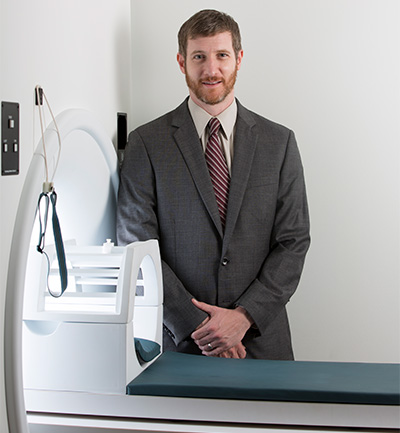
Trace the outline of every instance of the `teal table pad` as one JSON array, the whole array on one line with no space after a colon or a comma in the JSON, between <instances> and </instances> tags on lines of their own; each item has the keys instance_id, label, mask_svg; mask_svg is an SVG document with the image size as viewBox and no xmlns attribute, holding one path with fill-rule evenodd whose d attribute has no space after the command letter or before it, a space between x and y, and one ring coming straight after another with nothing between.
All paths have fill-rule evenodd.
<instances>
[{"instance_id":1,"label":"teal table pad","mask_svg":"<svg viewBox=\"0 0 400 433\"><path fill-rule=\"evenodd\" d=\"M173 352L165 352L151 365L127 386L127 395L137 395L221 399L277 401L335 403L389 405L400 405L400 364L355 363L259 360L247 359L242 360L207 357Z\"/></svg>"}]
</instances>

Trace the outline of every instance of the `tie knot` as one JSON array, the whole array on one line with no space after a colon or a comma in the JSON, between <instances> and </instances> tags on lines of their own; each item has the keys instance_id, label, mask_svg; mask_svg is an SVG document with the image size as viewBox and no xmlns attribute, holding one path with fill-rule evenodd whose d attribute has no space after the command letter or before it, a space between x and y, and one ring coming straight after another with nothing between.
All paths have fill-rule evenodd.
<instances>
[{"instance_id":1,"label":"tie knot","mask_svg":"<svg viewBox=\"0 0 400 433\"><path fill-rule=\"evenodd\" d=\"M219 120L217 119L219 118L211 118L209 122L209 132L210 136L216 133L218 133L219 129L221 125Z\"/></svg>"}]
</instances>

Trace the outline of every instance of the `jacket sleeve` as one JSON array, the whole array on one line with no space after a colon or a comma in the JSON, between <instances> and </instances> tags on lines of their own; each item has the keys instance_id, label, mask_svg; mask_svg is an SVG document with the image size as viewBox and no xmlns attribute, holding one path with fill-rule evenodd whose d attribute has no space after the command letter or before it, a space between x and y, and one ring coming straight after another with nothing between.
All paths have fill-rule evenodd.
<instances>
[{"instance_id":1,"label":"jacket sleeve","mask_svg":"<svg viewBox=\"0 0 400 433\"><path fill-rule=\"evenodd\" d=\"M125 152L123 165L121 170L117 210L117 241L119 245L126 245L135 241L144 241L150 239L157 239L160 243L160 248L162 248L160 237L157 213L157 183L150 156L140 135L136 130L130 134L128 144ZM162 265L164 296L164 328L176 345L188 338L198 325L206 318L207 314L197 309L191 302L192 296L166 262L162 260Z\"/></svg>"},{"instance_id":2,"label":"jacket sleeve","mask_svg":"<svg viewBox=\"0 0 400 433\"><path fill-rule=\"evenodd\" d=\"M256 328L261 334L283 309L297 288L310 242L309 227L309 218L305 184L302 165L294 134L290 132L286 148L286 153L280 171L279 186L275 219L271 236L270 251L261 268L257 277L235 303L246 309L253 318Z\"/></svg>"}]
</instances>

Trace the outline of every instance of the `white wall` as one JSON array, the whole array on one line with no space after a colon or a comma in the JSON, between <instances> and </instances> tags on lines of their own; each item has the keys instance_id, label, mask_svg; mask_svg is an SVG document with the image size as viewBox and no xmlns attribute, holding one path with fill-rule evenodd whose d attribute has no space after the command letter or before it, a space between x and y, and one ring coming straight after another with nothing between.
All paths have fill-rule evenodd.
<instances>
[{"instance_id":1,"label":"white wall","mask_svg":"<svg viewBox=\"0 0 400 433\"><path fill-rule=\"evenodd\" d=\"M1 0L0 21L0 101L20 102L20 143L21 147L20 176L2 176L0 180L1 202L0 222L1 238L0 297L0 371L3 371L3 337L4 305L6 278L10 245L19 196L34 148L39 140L39 129L38 116L34 111L34 88L39 83L44 89L55 115L68 108L82 108L92 111L102 123L111 138L115 140L116 128L116 112L121 111L130 112L130 0L60 0L56 2L49 0ZM3 373L0 377L0 432L7 432ZM48 124L51 119L49 115L45 118Z\"/></svg>"},{"instance_id":2,"label":"white wall","mask_svg":"<svg viewBox=\"0 0 400 433\"><path fill-rule=\"evenodd\" d=\"M181 24L196 11L205 8L221 9L232 15L241 27L245 55L237 83L237 95L244 105L273 120L291 127L296 133L306 172L312 227L312 242L301 284L289 307L295 350L297 359L384 362L400 362L399 291L400 286L399 179L400 57L399 2L395 0L214 0L189 1L182 0L132 0L133 99L132 126L138 125L175 108L187 94L186 85L176 63L177 42L176 35Z\"/></svg>"}]
</instances>

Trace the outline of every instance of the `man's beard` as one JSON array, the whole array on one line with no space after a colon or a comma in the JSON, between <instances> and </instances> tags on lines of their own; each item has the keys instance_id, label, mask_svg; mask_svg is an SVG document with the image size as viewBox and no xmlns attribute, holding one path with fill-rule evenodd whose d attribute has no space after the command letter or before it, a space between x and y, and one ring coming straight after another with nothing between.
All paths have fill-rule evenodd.
<instances>
[{"instance_id":1,"label":"man's beard","mask_svg":"<svg viewBox=\"0 0 400 433\"><path fill-rule=\"evenodd\" d=\"M199 100L206 104L211 105L215 105L220 103L225 100L227 96L231 93L234 87L236 80L237 74L237 70L235 69L226 82L223 78L213 77L207 77L198 81L192 80L188 74L185 75L187 84L189 88L195 95ZM203 82L216 82L221 81L223 88L214 93L211 89L207 89L203 87Z\"/></svg>"}]
</instances>

